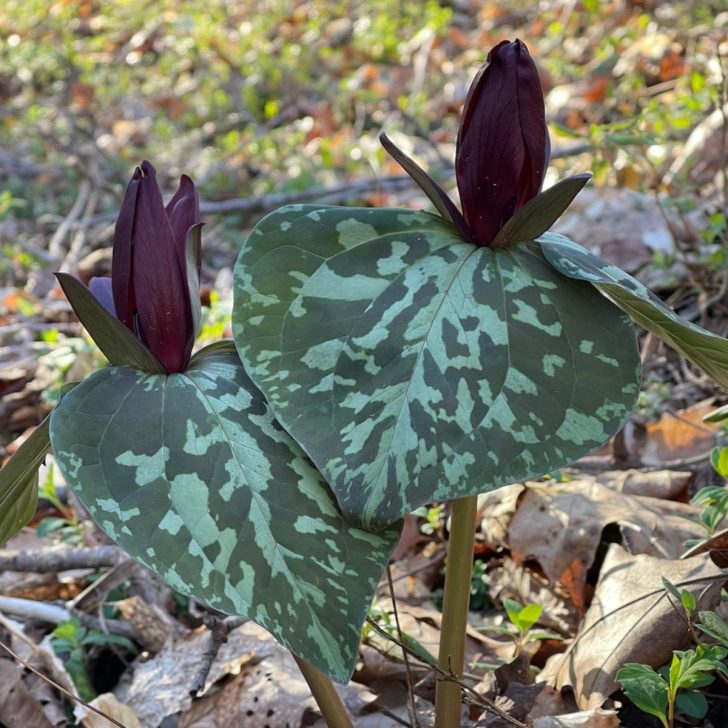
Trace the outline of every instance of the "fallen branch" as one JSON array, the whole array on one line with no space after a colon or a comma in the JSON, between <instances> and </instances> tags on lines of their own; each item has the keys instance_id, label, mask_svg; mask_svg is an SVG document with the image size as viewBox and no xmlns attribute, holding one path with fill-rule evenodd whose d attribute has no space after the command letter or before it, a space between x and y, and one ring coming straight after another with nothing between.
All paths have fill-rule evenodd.
<instances>
[{"instance_id":1,"label":"fallen branch","mask_svg":"<svg viewBox=\"0 0 728 728\"><path fill-rule=\"evenodd\" d=\"M88 548L83 548L64 546L55 546L34 551L0 551L0 571L19 571L37 573L52 573L75 569L96 569L114 566L129 558L123 550L112 544Z\"/></svg>"}]
</instances>

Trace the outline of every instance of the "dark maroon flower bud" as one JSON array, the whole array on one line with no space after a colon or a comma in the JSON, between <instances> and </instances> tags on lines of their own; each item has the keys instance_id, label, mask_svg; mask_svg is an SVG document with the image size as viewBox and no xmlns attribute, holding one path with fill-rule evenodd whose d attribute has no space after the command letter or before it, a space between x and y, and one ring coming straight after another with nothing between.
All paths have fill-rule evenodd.
<instances>
[{"instance_id":1,"label":"dark maroon flower bud","mask_svg":"<svg viewBox=\"0 0 728 728\"><path fill-rule=\"evenodd\" d=\"M492 49L470 88L461 119L456 150L456 176L463 214L468 227L478 244L489 245L506 221L541 190L550 150L548 132L545 121L544 99L538 71L525 46L520 40L501 42Z\"/></svg>"},{"instance_id":2,"label":"dark maroon flower bud","mask_svg":"<svg viewBox=\"0 0 728 728\"><path fill-rule=\"evenodd\" d=\"M402 166L427 195L441 216L456 227L463 239L477 245L497 248L539 237L555 222L589 179L589 175L578 175L565 179L539 195L551 152L546 124L543 93L537 69L525 45L519 40L501 42L492 49L470 87L465 103L458 133L455 171L462 209L462 213L438 184L383 133L379 136L383 146Z\"/></svg>"},{"instance_id":3,"label":"dark maroon flower bud","mask_svg":"<svg viewBox=\"0 0 728 728\"><path fill-rule=\"evenodd\" d=\"M136 170L128 186L116 226L113 247L111 279L91 279L90 288L99 302L131 330L157 358L169 373L183 371L187 366L196 334L198 298L200 255L199 235L200 215L196 190L191 179L183 175L177 191L165 208L154 167L145 160Z\"/></svg>"}]
</instances>

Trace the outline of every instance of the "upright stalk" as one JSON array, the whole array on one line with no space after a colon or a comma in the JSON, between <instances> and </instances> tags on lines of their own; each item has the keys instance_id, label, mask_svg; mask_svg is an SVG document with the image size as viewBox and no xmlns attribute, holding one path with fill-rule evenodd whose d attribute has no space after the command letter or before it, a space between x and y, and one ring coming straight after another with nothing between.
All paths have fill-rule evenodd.
<instances>
[{"instance_id":1,"label":"upright stalk","mask_svg":"<svg viewBox=\"0 0 728 728\"><path fill-rule=\"evenodd\" d=\"M462 679L464 669L465 641L470 593L477 506L477 495L452 501L451 525L445 572L443 611L440 641L439 660L440 668L458 679ZM435 728L459 728L461 724L461 688L456 682L439 679L436 690L436 711Z\"/></svg>"},{"instance_id":2,"label":"upright stalk","mask_svg":"<svg viewBox=\"0 0 728 728\"><path fill-rule=\"evenodd\" d=\"M340 697L330 679L309 663L294 655L296 661L329 728L353 728L350 718Z\"/></svg>"}]
</instances>

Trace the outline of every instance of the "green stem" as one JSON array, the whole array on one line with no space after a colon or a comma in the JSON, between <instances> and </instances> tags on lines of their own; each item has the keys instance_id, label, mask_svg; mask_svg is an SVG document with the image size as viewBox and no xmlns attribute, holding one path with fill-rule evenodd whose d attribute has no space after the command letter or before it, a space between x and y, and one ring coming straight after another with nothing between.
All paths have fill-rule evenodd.
<instances>
[{"instance_id":1,"label":"green stem","mask_svg":"<svg viewBox=\"0 0 728 728\"><path fill-rule=\"evenodd\" d=\"M353 728L350 718L340 697L330 679L309 663L294 655L294 657L329 728Z\"/></svg>"},{"instance_id":2,"label":"green stem","mask_svg":"<svg viewBox=\"0 0 728 728\"><path fill-rule=\"evenodd\" d=\"M465 642L470 594L477 507L477 495L452 501L451 527L446 564L439 658L439 667L461 680L464 672ZM440 680L437 684L435 728L458 728L461 724L461 688L455 681Z\"/></svg>"}]
</instances>

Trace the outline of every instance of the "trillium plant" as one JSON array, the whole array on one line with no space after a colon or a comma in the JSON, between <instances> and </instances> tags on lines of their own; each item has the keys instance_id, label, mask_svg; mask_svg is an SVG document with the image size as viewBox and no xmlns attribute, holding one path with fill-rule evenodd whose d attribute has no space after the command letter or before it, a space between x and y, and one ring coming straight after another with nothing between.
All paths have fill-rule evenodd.
<instances>
[{"instance_id":1,"label":"trillium plant","mask_svg":"<svg viewBox=\"0 0 728 728\"><path fill-rule=\"evenodd\" d=\"M548 231L589 178L578 174L541 192L550 150L543 95L536 67L522 41L495 45L468 92L458 133L455 167L460 206L383 133L381 143L423 190L437 212L302 205L286 206L266 216L250 233L235 265L234 341L222 341L191 353L199 324L200 218L195 184L186 176L166 207L152 166L144 161L130 181L116 226L111 279L92 279L88 287L69 275L57 274L72 307L111 365L73 386L0 474L0 540L5 540L29 520L35 508L37 468L50 444L65 478L105 533L175 588L223 612L251 617L295 653L331 725L348 725L324 675L344 683L353 673L362 622L406 514L433 500L453 500L440 657L441 668L455 679L461 677L477 494L565 466L605 443L626 421L639 393L640 363L630 317L687 355L724 386L728 386L728 341L681 320L637 281L571 240ZM437 726L460 724L461 697L458 682L443 679L437 687Z\"/></svg>"}]
</instances>

